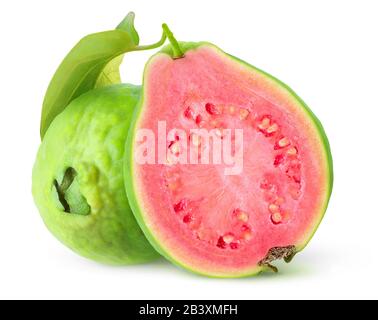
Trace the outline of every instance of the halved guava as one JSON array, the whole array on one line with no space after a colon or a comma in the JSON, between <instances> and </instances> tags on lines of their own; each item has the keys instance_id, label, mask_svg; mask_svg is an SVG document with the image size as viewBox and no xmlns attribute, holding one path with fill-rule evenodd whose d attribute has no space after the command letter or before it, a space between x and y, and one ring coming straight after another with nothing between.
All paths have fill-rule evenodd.
<instances>
[{"instance_id":1,"label":"halved guava","mask_svg":"<svg viewBox=\"0 0 378 320\"><path fill-rule=\"evenodd\" d=\"M55 118L47 131L39 150L33 171L33 194L36 204L47 227L62 243L81 255L99 262L113 264L128 264L149 261L159 256L146 240L135 219L128 204L123 182L123 163L124 147L129 126L134 108L140 97L140 87L129 85L115 85L90 91L71 102L67 108Z\"/></svg>"},{"instance_id":2,"label":"halved guava","mask_svg":"<svg viewBox=\"0 0 378 320\"><path fill-rule=\"evenodd\" d=\"M125 173L127 194L134 213L143 231L156 250L176 264L199 274L220 277L237 277L255 274L269 268L276 270L270 263L279 258L288 262L307 244L317 228L324 214L330 197L333 179L331 154L328 141L321 124L307 106L289 87L270 75L224 52L210 43L180 43L184 57L174 56L174 48L168 46L150 59L145 68L142 99L134 118L127 140ZM230 163L200 162L205 151L201 146L204 136L192 133L192 129L209 129L223 140L236 141L236 129L242 130L243 136L242 151L243 165L241 170L226 174L225 169L230 168ZM158 136L159 121L165 123L167 132L171 133L166 139ZM149 135L145 132L153 132L156 145L142 151ZM196 147L198 164L182 161ZM157 140L166 142L164 153L158 147ZM167 160L159 164L159 158L163 153ZM216 148L213 142L209 150ZM232 154L237 152L235 144Z\"/></svg>"}]
</instances>

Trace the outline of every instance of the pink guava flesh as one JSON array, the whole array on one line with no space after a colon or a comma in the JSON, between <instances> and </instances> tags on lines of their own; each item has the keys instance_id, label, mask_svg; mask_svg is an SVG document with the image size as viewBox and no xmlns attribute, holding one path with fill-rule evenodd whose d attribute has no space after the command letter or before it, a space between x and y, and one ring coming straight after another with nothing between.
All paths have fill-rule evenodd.
<instances>
[{"instance_id":1,"label":"pink guava flesh","mask_svg":"<svg viewBox=\"0 0 378 320\"><path fill-rule=\"evenodd\" d=\"M324 143L313 121L298 99L288 89L258 70L234 59L213 46L205 45L186 53L184 58L174 60L166 54L161 53L152 58L147 66L144 81L144 98L135 129L151 129L157 134L159 121L166 121L167 131L174 129L184 130L188 136L185 142L179 135L167 140L167 162L163 164L140 164L133 162L133 181L142 223L151 242L169 259L193 271L214 276L238 276L256 273L264 269L264 261L270 262L269 254L273 248L292 248L290 254L302 249L315 231L324 213L330 190L330 170ZM201 146L201 136L190 134L190 130L195 128L214 129L224 140L226 134L231 134L231 142L234 138L233 129L243 129L243 171L235 175L225 175L226 164L181 164L170 161L170 155L179 156L193 147ZM232 129L231 133L224 133L225 129ZM138 142L134 142L133 150L138 146ZM201 150L197 156L201 160Z\"/></svg>"}]
</instances>

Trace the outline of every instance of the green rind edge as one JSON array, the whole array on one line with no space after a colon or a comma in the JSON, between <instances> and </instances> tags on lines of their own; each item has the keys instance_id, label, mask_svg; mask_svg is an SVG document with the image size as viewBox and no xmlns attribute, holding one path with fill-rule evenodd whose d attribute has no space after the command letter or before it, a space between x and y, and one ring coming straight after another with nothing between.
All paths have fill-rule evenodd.
<instances>
[{"instance_id":1,"label":"green rind edge","mask_svg":"<svg viewBox=\"0 0 378 320\"><path fill-rule=\"evenodd\" d=\"M126 143L125 166L124 170L125 184L129 203L137 221L148 240L155 249L159 253L172 263L193 273L196 274L213 278L239 278L253 276L265 271L266 267L258 266L244 272L235 274L216 274L195 270L188 266L176 260L165 250L162 247L146 225L143 218L142 212L137 199L138 197L135 191L134 181L133 156L134 153L133 144L135 136L135 127L141 113L144 100L145 85L143 87L140 100L136 108L130 127L128 137ZM296 247L298 253L302 251L311 240L319 226L324 216L327 209L332 191L334 178L333 171L333 162L330 145L324 129L320 121L302 99L287 85L278 79L266 72L238 58L226 53L216 46L208 42L179 42L181 48L184 54L190 50L194 50L203 46L210 46L223 53L242 64L260 73L268 78L287 91L305 112L316 128L323 145L328 169L328 190L324 208L320 211L319 220L315 226L312 233L304 243ZM163 53L173 57L173 52L171 46L167 45L159 52L151 57L147 63L144 72L143 83L147 73L147 68L150 62L158 55Z\"/></svg>"}]
</instances>

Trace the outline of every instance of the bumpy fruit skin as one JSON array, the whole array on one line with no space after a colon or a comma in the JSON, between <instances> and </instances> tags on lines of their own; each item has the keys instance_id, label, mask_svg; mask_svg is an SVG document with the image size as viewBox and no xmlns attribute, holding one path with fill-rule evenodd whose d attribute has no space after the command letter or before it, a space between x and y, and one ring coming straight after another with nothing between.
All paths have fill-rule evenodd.
<instances>
[{"instance_id":1,"label":"bumpy fruit skin","mask_svg":"<svg viewBox=\"0 0 378 320\"><path fill-rule=\"evenodd\" d=\"M123 182L123 173L122 169L125 141L129 127L133 110L140 97L140 87L129 85L117 85L91 91L74 100L53 122L47 133L39 150L33 172L33 196L44 222L53 235L72 250L85 257L102 263L120 265L146 262L155 259L158 255L149 244L137 224L128 204ZM66 194L66 201L73 207L67 211L60 200L54 181L58 184L64 184L64 174L73 169L76 175Z\"/></svg>"},{"instance_id":2,"label":"bumpy fruit skin","mask_svg":"<svg viewBox=\"0 0 378 320\"><path fill-rule=\"evenodd\" d=\"M266 267L258 266L252 267L248 272L232 274L220 274L207 272L193 268L172 257L171 253L164 248L164 244L160 243L154 234L152 227L145 223L143 212L140 205L141 201L138 196L136 188L133 164L134 160L133 153L133 144L135 137L135 128L140 115L142 112L143 100L146 93L144 86L143 88L140 101L134 114L126 144L126 148L124 168L125 175L125 184L130 205L137 220L146 237L157 251L168 260L174 264L193 273L208 277L219 278L237 278L254 276L266 270ZM212 43L206 42L178 42L184 58L186 52L197 49L203 46L209 46L227 55L239 63L263 75L274 82L277 86L282 88L289 93L298 104L316 129L323 146L323 151L325 155L326 166L327 184L325 190L325 196L326 200L323 207L319 212L316 224L311 233L307 234L304 241L295 246L295 254L286 262L290 262L293 256L303 250L311 240L320 224L325 214L332 193L334 176L333 171L333 162L330 145L324 129L320 121L302 99L287 85L278 79L266 72L236 57L226 53ZM168 45L155 55L151 57L147 65L147 67L157 54L164 53L175 59L174 50L171 45ZM146 68L144 72L144 78L149 73Z\"/></svg>"}]
</instances>

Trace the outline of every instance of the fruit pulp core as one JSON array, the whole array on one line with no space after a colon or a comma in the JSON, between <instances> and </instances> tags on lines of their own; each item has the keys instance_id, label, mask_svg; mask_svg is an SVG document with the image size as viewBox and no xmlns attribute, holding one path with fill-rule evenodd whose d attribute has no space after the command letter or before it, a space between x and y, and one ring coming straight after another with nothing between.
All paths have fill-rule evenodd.
<instances>
[{"instance_id":1,"label":"fruit pulp core","mask_svg":"<svg viewBox=\"0 0 378 320\"><path fill-rule=\"evenodd\" d=\"M193 148L188 153L198 149L198 164L169 163L163 168L164 188L171 205L171 214L191 232L193 238L223 250L237 250L253 242L258 224L258 220L264 219L274 226L290 222L292 212L296 207L302 192L300 148L286 136L283 126L271 114L252 114L252 109L233 105L220 105L210 101L185 102L177 116L180 121L179 129L185 131L188 138L185 142L177 135L173 141L167 141L167 157L173 155L178 158L185 148ZM190 134L193 128L200 128L210 130L220 130L220 139L227 139L222 134L226 128L242 128L246 140L243 146L244 169L240 175L224 175L224 165L201 164L201 153L206 151L201 148L202 136ZM200 122L195 120L201 118Z\"/></svg>"},{"instance_id":2,"label":"fruit pulp core","mask_svg":"<svg viewBox=\"0 0 378 320\"><path fill-rule=\"evenodd\" d=\"M186 132L185 142L179 135L167 141L167 163L160 165L136 165L135 170L139 186L142 192L147 219L162 242L184 260L188 254L192 262L202 264L208 259L208 266L223 265L237 268L259 263L272 247L295 245L314 225L321 201L321 186L324 179L320 159L316 149L317 141L299 115L289 113L285 106L287 102L283 100L281 106L258 90L264 88L242 69L217 54L213 50L204 48L188 53L184 59L172 60L166 57L159 58L157 63L152 63L148 76L144 111L138 123L138 128L149 128L156 132L158 120L167 122L167 131L178 129ZM191 134L191 130L200 128L217 131L222 140L228 134L232 134L223 129L243 129L243 171L237 175L224 175L225 164L183 164L169 161L170 156L177 156L193 147L199 148L199 161L201 157L201 136Z\"/></svg>"}]
</instances>

